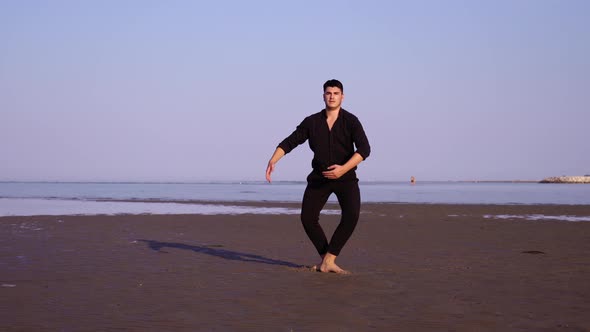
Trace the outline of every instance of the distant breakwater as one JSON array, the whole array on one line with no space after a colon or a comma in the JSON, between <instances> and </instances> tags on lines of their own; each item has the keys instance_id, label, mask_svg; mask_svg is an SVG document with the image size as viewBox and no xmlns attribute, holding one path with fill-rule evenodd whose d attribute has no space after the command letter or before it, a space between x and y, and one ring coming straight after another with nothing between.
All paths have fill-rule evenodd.
<instances>
[{"instance_id":1,"label":"distant breakwater","mask_svg":"<svg viewBox=\"0 0 590 332\"><path fill-rule=\"evenodd\" d=\"M540 183L585 183L590 184L590 175L586 175L584 176L568 176L552 177L546 178L540 181Z\"/></svg>"}]
</instances>

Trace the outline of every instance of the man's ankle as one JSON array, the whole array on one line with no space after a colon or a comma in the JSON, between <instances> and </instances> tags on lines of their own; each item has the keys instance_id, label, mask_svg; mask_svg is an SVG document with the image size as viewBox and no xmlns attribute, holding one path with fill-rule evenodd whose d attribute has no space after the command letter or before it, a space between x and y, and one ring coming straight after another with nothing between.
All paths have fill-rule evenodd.
<instances>
[{"instance_id":1,"label":"man's ankle","mask_svg":"<svg viewBox=\"0 0 590 332\"><path fill-rule=\"evenodd\" d=\"M326 253L323 258L323 261L327 263L334 263L337 256L330 253Z\"/></svg>"}]
</instances>

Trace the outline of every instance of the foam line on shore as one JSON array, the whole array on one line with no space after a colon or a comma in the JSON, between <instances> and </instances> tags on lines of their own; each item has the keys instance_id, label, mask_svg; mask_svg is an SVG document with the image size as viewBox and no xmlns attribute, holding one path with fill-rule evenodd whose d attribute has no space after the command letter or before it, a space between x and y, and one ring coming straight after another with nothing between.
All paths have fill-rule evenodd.
<instances>
[{"instance_id":1,"label":"foam line on shore","mask_svg":"<svg viewBox=\"0 0 590 332\"><path fill-rule=\"evenodd\" d=\"M217 204L150 202L92 201L45 199L24 199L0 198L0 216L24 216L47 215L108 215L129 214L133 215L146 214L190 214L213 215L227 214L231 215L242 214L299 214L300 210L295 208L242 206ZM341 211L333 210L323 210L322 214L337 214Z\"/></svg>"},{"instance_id":2,"label":"foam line on shore","mask_svg":"<svg viewBox=\"0 0 590 332\"><path fill-rule=\"evenodd\" d=\"M586 221L590 221L590 216L576 216L560 215L556 216L537 214L530 214L526 215L484 215L483 217L487 219L522 219L534 221L541 220L554 220L575 222Z\"/></svg>"}]
</instances>

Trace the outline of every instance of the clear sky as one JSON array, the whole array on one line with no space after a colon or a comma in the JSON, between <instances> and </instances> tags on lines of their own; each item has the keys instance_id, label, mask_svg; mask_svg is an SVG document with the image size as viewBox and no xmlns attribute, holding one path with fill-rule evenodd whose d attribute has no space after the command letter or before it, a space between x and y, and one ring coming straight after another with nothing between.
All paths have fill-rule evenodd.
<instances>
[{"instance_id":1,"label":"clear sky","mask_svg":"<svg viewBox=\"0 0 590 332\"><path fill-rule=\"evenodd\" d=\"M263 180L266 165L277 144L295 129L304 117L323 109L322 84L331 77L343 81L345 92L344 108L359 116L372 146L372 155L359 166L360 180L407 180L413 175L419 180L452 180L541 179L549 176L590 174L590 0L400 1L114 1L56 1L7 0L0 3L0 180L93 181L172 181ZM306 143L279 161L273 180L304 180L310 169L312 155Z\"/></svg>"}]
</instances>

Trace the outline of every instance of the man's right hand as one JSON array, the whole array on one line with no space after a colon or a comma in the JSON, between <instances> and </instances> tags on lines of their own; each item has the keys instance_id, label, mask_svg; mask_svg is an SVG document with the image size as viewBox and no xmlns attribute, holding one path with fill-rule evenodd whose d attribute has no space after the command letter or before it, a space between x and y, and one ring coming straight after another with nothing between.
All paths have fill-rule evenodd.
<instances>
[{"instance_id":1,"label":"man's right hand","mask_svg":"<svg viewBox=\"0 0 590 332\"><path fill-rule=\"evenodd\" d=\"M284 150L282 148L278 147L277 147L271 158L268 163L268 165L266 171L266 179L270 184L271 182L271 174L274 170L275 165L285 154Z\"/></svg>"},{"instance_id":2,"label":"man's right hand","mask_svg":"<svg viewBox=\"0 0 590 332\"><path fill-rule=\"evenodd\" d=\"M268 165L266 171L266 179L270 184L271 182L271 174L274 170L275 164L270 161L269 160Z\"/></svg>"}]
</instances>

